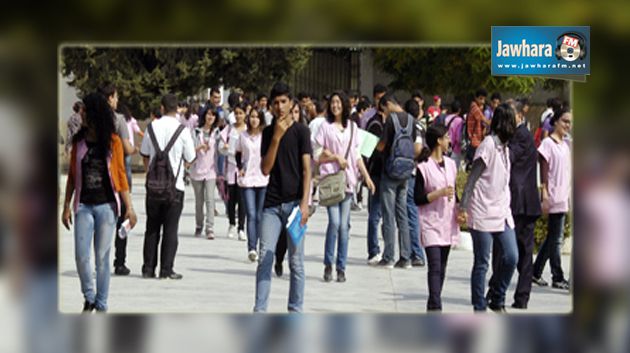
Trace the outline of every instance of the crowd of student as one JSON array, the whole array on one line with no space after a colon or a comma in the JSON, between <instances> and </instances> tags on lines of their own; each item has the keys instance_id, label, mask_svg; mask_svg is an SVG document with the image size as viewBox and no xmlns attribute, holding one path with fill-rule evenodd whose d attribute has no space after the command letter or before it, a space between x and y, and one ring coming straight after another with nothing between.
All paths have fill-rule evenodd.
<instances>
[{"instance_id":1,"label":"crowd of student","mask_svg":"<svg viewBox=\"0 0 630 353\"><path fill-rule=\"evenodd\" d=\"M569 289L559 261L563 230L571 192L570 112L566 103L552 98L541 118L541 128L532 135L526 116L529 106L527 100L509 100L503 103L496 92L486 105L487 91L477 89L466 115L457 99L445 110L438 95L425 113L423 96L417 91L401 106L394 94L381 84L375 85L372 98L336 91L317 100L301 92L295 99L286 83L275 83L268 98L262 93L249 102L242 93L234 92L227 99L229 107L222 107L220 89L212 88L209 100L203 104L180 102L172 93L162 97L160 111L155 110L146 131L142 132L126 106L119 105L116 88L108 83L73 106L76 114L69 121L66 148L71 158L61 222L69 229L74 216L75 257L84 299L84 311L106 311L110 273L110 249L115 244L114 275L126 275L126 236L118 234L136 226L137 219L131 200L131 155L140 152L146 171L146 227L144 239L142 278L155 278L159 255L159 278L182 279L182 275L174 271L179 225L186 185L190 183L195 195L195 236L215 239L216 191L225 205L229 223L228 237L246 242L248 260L257 263L254 312L266 312L273 268L278 276L282 276L284 254L288 251L290 275L288 311L302 312L304 297L304 242L287 235L285 224L294 208L300 208L303 226L319 204L326 207L328 219L323 257L323 280L333 281L333 265L337 282L345 282L352 209L362 208L363 187L368 188L367 264L378 267L403 269L428 264L428 311L442 311L441 294L451 247L458 244L461 225L466 224L473 241L474 261L471 274L471 298L474 311L505 311L506 290L517 268L519 277L512 308L527 309L532 283L548 285L541 277L547 260L551 263L553 287ZM533 264L534 224L543 213L548 215L548 234ZM361 134L373 134L379 142L371 153L361 155ZM469 170L461 200L456 191L457 174ZM96 287L92 281L91 246L93 241L96 270ZM486 293L485 284L492 253L492 274ZM341 185L336 189L318 190L319 185ZM384 248L381 252L378 233L380 223ZM136 134L143 138L138 147L133 139Z\"/></svg>"}]
</instances>

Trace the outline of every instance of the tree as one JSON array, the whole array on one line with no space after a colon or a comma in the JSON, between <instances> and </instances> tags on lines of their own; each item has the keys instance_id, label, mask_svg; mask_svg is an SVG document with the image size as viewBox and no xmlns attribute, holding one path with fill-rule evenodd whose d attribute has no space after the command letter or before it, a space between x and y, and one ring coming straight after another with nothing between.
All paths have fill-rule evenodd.
<instances>
[{"instance_id":1,"label":"tree","mask_svg":"<svg viewBox=\"0 0 630 353\"><path fill-rule=\"evenodd\" d=\"M77 46L63 48L61 54L61 72L70 85L78 89L80 95L95 91L104 81L111 81L117 88L121 101L128 105L135 117L146 118L150 109L158 106L162 95L166 93L173 93L182 98L197 94L203 89L216 85L223 85L227 88L238 87L251 92L265 91L277 80L283 80L302 68L311 56L311 50L302 47L286 48L209 48L187 47L112 47Z\"/></svg>"},{"instance_id":2,"label":"tree","mask_svg":"<svg viewBox=\"0 0 630 353\"><path fill-rule=\"evenodd\" d=\"M376 65L383 71L392 75L395 79L391 84L392 88L410 91L420 88L429 92L438 92L451 93L456 97L470 97L477 88L484 87L489 91L510 92L520 94L529 94L537 87L553 88L564 83L560 81L550 80L528 76L491 76L491 50L489 46L462 48L442 48L438 47L428 48L382 48L374 50Z\"/></svg>"}]
</instances>

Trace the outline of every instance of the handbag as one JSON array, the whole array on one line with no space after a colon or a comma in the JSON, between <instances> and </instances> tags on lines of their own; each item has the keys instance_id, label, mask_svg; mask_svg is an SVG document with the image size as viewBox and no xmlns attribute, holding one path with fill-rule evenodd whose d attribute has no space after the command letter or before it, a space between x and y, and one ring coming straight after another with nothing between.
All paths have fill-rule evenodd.
<instances>
[{"instance_id":1,"label":"handbag","mask_svg":"<svg viewBox=\"0 0 630 353\"><path fill-rule=\"evenodd\" d=\"M346 175L344 169L337 172L338 173L329 174L322 178L319 183L319 204L323 206L329 206L334 205L340 202L345 198L346 180ZM352 143L354 131L354 126L351 122L351 134L347 150L344 158L347 160Z\"/></svg>"}]
</instances>

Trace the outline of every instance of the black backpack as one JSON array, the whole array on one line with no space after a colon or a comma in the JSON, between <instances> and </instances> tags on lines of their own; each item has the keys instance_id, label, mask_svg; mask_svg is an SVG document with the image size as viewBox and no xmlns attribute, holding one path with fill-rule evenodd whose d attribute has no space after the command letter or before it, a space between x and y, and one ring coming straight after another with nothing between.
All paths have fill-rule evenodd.
<instances>
[{"instance_id":1,"label":"black backpack","mask_svg":"<svg viewBox=\"0 0 630 353\"><path fill-rule=\"evenodd\" d=\"M163 151L161 151L158 144L151 124L148 125L148 131L153 147L156 152L149 166L146 177L146 190L147 200L158 202L171 202L175 200L176 196L176 181L181 168L181 159L180 161L177 173L174 177L172 168L169 159L168 153L181 133L185 128L184 124L179 126L171 138Z\"/></svg>"}]
</instances>

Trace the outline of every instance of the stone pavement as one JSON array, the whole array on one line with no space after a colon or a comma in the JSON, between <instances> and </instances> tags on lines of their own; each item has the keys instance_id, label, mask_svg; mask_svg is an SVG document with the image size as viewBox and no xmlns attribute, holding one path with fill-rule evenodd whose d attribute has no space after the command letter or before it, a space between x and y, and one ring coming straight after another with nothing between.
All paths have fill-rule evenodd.
<instances>
[{"instance_id":1,"label":"stone pavement","mask_svg":"<svg viewBox=\"0 0 630 353\"><path fill-rule=\"evenodd\" d=\"M179 245L175 262L175 271L185 276L181 281L151 279L141 279L143 237L146 221L144 209L144 175L135 174L133 200L139 222L129 235L127 265L131 270L131 275L124 277L112 275L108 304L110 313L251 313L254 302L256 264L248 261L246 242L227 238L228 222L222 202L216 201L220 216L215 218L215 240L194 237L194 195L189 185L185 193L185 203L179 228ZM424 313L428 295L426 267L407 269L380 269L366 265L367 214L365 210L351 213L351 226L345 283L323 282L323 253L327 220L326 209L321 206L309 221L305 242L305 271L306 277L304 311L308 313ZM473 261L472 250L454 249L450 254L442 298L445 312L471 313L470 292L470 273ZM65 313L80 313L83 301L74 259L74 243L72 234L59 223L59 309ZM534 286L528 310L517 311L508 307L508 312L516 314L551 313L568 313L572 311L572 295L565 291ZM268 312L286 313L289 282L288 262L285 257L285 274L280 278L273 275ZM506 304L511 305L516 274L507 296ZM563 267L568 274L570 257L563 255ZM62 196L65 191L65 174L59 179ZM548 265L543 277L550 281L550 271ZM112 244L111 261L113 262L114 248Z\"/></svg>"}]
</instances>

